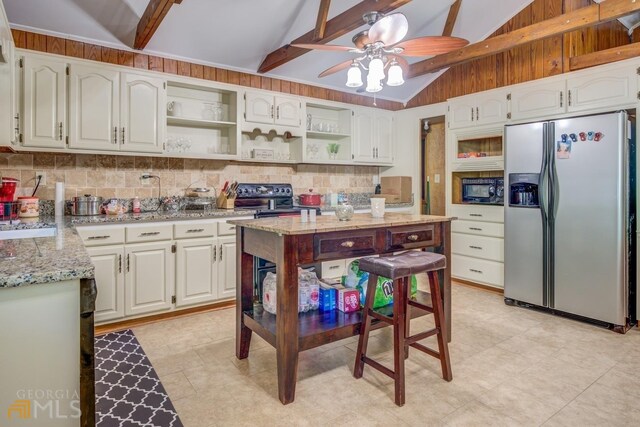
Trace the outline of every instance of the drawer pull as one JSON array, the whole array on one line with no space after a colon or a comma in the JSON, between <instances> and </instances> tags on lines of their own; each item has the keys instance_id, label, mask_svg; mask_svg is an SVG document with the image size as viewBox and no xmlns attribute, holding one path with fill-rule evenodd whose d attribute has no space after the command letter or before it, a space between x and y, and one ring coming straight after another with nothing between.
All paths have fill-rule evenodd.
<instances>
[{"instance_id":1,"label":"drawer pull","mask_svg":"<svg viewBox=\"0 0 640 427\"><path fill-rule=\"evenodd\" d=\"M352 241L345 241L341 243L342 248L343 247L351 248L353 247L355 243Z\"/></svg>"},{"instance_id":2,"label":"drawer pull","mask_svg":"<svg viewBox=\"0 0 640 427\"><path fill-rule=\"evenodd\" d=\"M88 240L101 240L108 239L112 236L108 235L103 235L99 236L92 236L88 237Z\"/></svg>"},{"instance_id":3,"label":"drawer pull","mask_svg":"<svg viewBox=\"0 0 640 427\"><path fill-rule=\"evenodd\" d=\"M200 228L196 229L189 229L185 232L188 233L199 233L204 231L204 229L203 228Z\"/></svg>"},{"instance_id":4,"label":"drawer pull","mask_svg":"<svg viewBox=\"0 0 640 427\"><path fill-rule=\"evenodd\" d=\"M229 230L234 230L237 228L235 226L231 226L230 228L229 226Z\"/></svg>"},{"instance_id":5,"label":"drawer pull","mask_svg":"<svg viewBox=\"0 0 640 427\"><path fill-rule=\"evenodd\" d=\"M483 229L476 227L469 227L469 230L478 231L482 231Z\"/></svg>"},{"instance_id":6,"label":"drawer pull","mask_svg":"<svg viewBox=\"0 0 640 427\"><path fill-rule=\"evenodd\" d=\"M480 270L474 269L468 269L472 272L482 274L484 273Z\"/></svg>"},{"instance_id":7,"label":"drawer pull","mask_svg":"<svg viewBox=\"0 0 640 427\"><path fill-rule=\"evenodd\" d=\"M420 237L416 234L412 234L408 236L407 235L407 239L414 242L418 240L419 238Z\"/></svg>"},{"instance_id":8,"label":"drawer pull","mask_svg":"<svg viewBox=\"0 0 640 427\"><path fill-rule=\"evenodd\" d=\"M484 215L475 213L470 213L469 216L474 217L481 217Z\"/></svg>"},{"instance_id":9,"label":"drawer pull","mask_svg":"<svg viewBox=\"0 0 640 427\"><path fill-rule=\"evenodd\" d=\"M159 235L161 233L158 231L154 231L156 232L145 232L141 233L139 237L143 237Z\"/></svg>"},{"instance_id":10,"label":"drawer pull","mask_svg":"<svg viewBox=\"0 0 640 427\"><path fill-rule=\"evenodd\" d=\"M337 265L334 265L329 267L330 271L332 269L337 269L341 266Z\"/></svg>"},{"instance_id":11,"label":"drawer pull","mask_svg":"<svg viewBox=\"0 0 640 427\"><path fill-rule=\"evenodd\" d=\"M483 248L478 246L470 245L469 244L469 248L478 250L482 250Z\"/></svg>"}]
</instances>

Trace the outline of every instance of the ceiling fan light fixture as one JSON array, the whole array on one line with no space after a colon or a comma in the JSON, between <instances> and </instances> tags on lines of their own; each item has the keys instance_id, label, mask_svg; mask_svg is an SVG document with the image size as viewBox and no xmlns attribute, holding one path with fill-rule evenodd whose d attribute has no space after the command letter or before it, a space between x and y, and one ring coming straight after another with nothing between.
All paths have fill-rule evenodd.
<instances>
[{"instance_id":1,"label":"ceiling fan light fixture","mask_svg":"<svg viewBox=\"0 0 640 427\"><path fill-rule=\"evenodd\" d=\"M348 70L346 86L349 87L359 87L363 85L362 74L360 69L357 63L354 63Z\"/></svg>"},{"instance_id":2,"label":"ceiling fan light fixture","mask_svg":"<svg viewBox=\"0 0 640 427\"><path fill-rule=\"evenodd\" d=\"M367 77L367 82L366 91L370 93L375 93L381 91L382 89L381 79L379 79L375 76L371 76L373 75L370 71Z\"/></svg>"},{"instance_id":3,"label":"ceiling fan light fixture","mask_svg":"<svg viewBox=\"0 0 640 427\"><path fill-rule=\"evenodd\" d=\"M389 86L399 86L404 84L403 71L402 69L395 60L391 65L388 71L388 76L386 84Z\"/></svg>"},{"instance_id":4,"label":"ceiling fan light fixture","mask_svg":"<svg viewBox=\"0 0 640 427\"><path fill-rule=\"evenodd\" d=\"M370 61L369 66L369 71L368 76L374 77L380 80L384 79L385 75L384 74L384 64L381 58L374 58Z\"/></svg>"}]
</instances>

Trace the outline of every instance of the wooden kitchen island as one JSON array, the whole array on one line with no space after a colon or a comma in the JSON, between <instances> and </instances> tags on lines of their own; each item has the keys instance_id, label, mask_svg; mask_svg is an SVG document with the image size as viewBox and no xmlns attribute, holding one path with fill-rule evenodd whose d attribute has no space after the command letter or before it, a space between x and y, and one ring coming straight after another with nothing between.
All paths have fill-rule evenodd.
<instances>
[{"instance_id":1,"label":"wooden kitchen island","mask_svg":"<svg viewBox=\"0 0 640 427\"><path fill-rule=\"evenodd\" d=\"M445 315L449 334L451 330L450 248L450 217L387 213L384 218L372 218L370 214L357 214L349 221L340 221L334 216L319 216L316 222L301 223L300 217L279 217L248 220L231 220L227 222L237 225L237 289L236 358L243 359L248 357L252 332L256 333L277 349L278 395L284 405L294 401L297 376L298 353L325 344L359 334L361 322L361 312L345 313L339 311L298 313L298 266L339 259L379 254L386 254L409 249L431 248L447 257L447 268L440 272ZM254 256L276 263L277 269L277 316L265 312L260 304L254 303ZM420 291L417 297L431 299L428 294ZM423 314L412 309L412 316Z\"/></svg>"}]
</instances>

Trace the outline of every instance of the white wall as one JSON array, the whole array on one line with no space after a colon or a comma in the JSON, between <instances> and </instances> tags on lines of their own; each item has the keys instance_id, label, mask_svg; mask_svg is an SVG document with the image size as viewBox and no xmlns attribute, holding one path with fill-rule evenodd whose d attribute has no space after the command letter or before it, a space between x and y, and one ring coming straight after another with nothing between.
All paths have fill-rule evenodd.
<instances>
[{"instance_id":1,"label":"white wall","mask_svg":"<svg viewBox=\"0 0 640 427\"><path fill-rule=\"evenodd\" d=\"M414 202L413 213L420 213L421 169L421 150L420 146L421 132L421 120L433 117L444 116L448 105L444 102L436 104L403 110L396 112L395 121L395 128L394 167L381 170L380 176L412 176L412 191L414 195Z\"/></svg>"}]
</instances>

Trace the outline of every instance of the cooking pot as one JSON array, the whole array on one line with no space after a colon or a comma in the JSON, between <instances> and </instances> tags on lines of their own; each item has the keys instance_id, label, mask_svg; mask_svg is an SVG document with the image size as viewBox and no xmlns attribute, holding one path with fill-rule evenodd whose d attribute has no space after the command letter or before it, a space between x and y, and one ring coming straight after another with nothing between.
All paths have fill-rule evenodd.
<instances>
[{"instance_id":1,"label":"cooking pot","mask_svg":"<svg viewBox=\"0 0 640 427\"><path fill-rule=\"evenodd\" d=\"M98 196L85 195L81 196L73 197L70 203L71 211L71 215L78 216L86 216L97 215L101 214L101 206L103 202L103 198Z\"/></svg>"},{"instance_id":2,"label":"cooking pot","mask_svg":"<svg viewBox=\"0 0 640 427\"><path fill-rule=\"evenodd\" d=\"M315 193L313 193L313 189L309 189L309 193L302 193L299 197L299 201L300 205L307 206L321 206L322 202L322 195Z\"/></svg>"}]
</instances>

